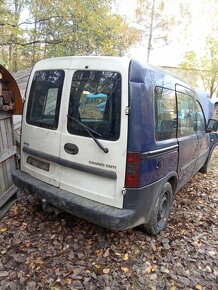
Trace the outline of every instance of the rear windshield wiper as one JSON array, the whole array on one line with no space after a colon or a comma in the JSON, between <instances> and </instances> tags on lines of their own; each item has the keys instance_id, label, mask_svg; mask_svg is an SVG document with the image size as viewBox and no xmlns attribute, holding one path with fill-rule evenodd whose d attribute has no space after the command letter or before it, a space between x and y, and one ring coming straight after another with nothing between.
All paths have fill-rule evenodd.
<instances>
[{"instance_id":1,"label":"rear windshield wiper","mask_svg":"<svg viewBox=\"0 0 218 290\"><path fill-rule=\"evenodd\" d=\"M79 120L72 117L68 114L67 117L74 121L81 126L82 126L95 142L101 150L105 152L106 153L110 152L109 151L108 148L106 148L95 138L91 132L92 132L99 136L99 137L103 136L91 128L79 121Z\"/></svg>"}]
</instances>

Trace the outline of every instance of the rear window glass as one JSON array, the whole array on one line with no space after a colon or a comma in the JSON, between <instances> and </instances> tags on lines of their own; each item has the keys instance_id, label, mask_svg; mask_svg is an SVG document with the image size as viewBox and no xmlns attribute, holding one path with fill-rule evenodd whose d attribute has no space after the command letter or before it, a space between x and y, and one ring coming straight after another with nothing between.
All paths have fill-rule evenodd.
<instances>
[{"instance_id":1,"label":"rear window glass","mask_svg":"<svg viewBox=\"0 0 218 290\"><path fill-rule=\"evenodd\" d=\"M64 77L64 71L60 70L48 70L46 71L37 71L34 76L31 87L30 92L27 110L27 115L26 119L27 123L33 125L54 130L57 129L58 125L59 113L61 96L62 92Z\"/></svg>"},{"instance_id":2,"label":"rear window glass","mask_svg":"<svg viewBox=\"0 0 218 290\"><path fill-rule=\"evenodd\" d=\"M100 139L111 140L116 140L119 138L120 130L121 95L121 76L118 72L102 71L75 71L72 81L68 115L68 121L67 128L69 133L89 137L90 136L84 126L88 128L94 136Z\"/></svg>"},{"instance_id":3,"label":"rear window glass","mask_svg":"<svg viewBox=\"0 0 218 290\"><path fill-rule=\"evenodd\" d=\"M176 138L177 123L177 119L176 102L175 92L176 91L161 87L156 86L158 87L155 87L155 136L157 141L165 140L169 139Z\"/></svg>"},{"instance_id":4,"label":"rear window glass","mask_svg":"<svg viewBox=\"0 0 218 290\"><path fill-rule=\"evenodd\" d=\"M196 128L195 124L196 122L196 117L195 108L196 102L194 98L186 93L181 92L177 91L178 114L178 137L182 137L191 135L195 134Z\"/></svg>"}]
</instances>

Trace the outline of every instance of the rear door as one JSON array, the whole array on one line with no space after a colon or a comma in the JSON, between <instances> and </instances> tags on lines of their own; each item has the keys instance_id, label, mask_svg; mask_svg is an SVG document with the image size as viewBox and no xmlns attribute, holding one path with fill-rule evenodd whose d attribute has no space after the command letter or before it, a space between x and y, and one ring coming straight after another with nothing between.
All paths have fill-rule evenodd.
<instances>
[{"instance_id":1,"label":"rear door","mask_svg":"<svg viewBox=\"0 0 218 290\"><path fill-rule=\"evenodd\" d=\"M21 169L31 175L52 185L59 186L60 166L57 162L59 158L60 146L60 141L61 137L59 120L60 106L64 80L65 76L65 72L60 69L54 69L48 70L36 65L34 70L30 79L30 86L27 91L27 97L24 109L24 115L22 127L22 160ZM45 65L45 67L49 67L49 65Z\"/></svg>"},{"instance_id":2,"label":"rear door","mask_svg":"<svg viewBox=\"0 0 218 290\"><path fill-rule=\"evenodd\" d=\"M198 157L195 171L197 172L205 163L207 159L209 153L210 143L210 138L208 133L206 133L206 126L204 114L200 105L196 100L196 129L198 140L199 145L198 152Z\"/></svg>"},{"instance_id":3,"label":"rear door","mask_svg":"<svg viewBox=\"0 0 218 290\"><path fill-rule=\"evenodd\" d=\"M126 161L128 116L125 114L128 103L128 67L123 66L123 70L119 64L108 61L94 62L90 60L85 63L81 62L81 67L76 70L72 71L71 82L69 86L69 104L66 104L66 114L63 121L63 131L61 137L61 144L60 161L62 168L60 178L60 187L77 195L115 207L122 208L123 200L123 195L122 191L124 186Z\"/></svg>"},{"instance_id":4,"label":"rear door","mask_svg":"<svg viewBox=\"0 0 218 290\"><path fill-rule=\"evenodd\" d=\"M178 116L178 133L179 151L178 174L179 179L178 182L178 187L180 188L185 185L192 176L194 174L197 162L199 149L199 141L196 132L196 126L195 122L196 118L196 101L194 96L194 92L187 88L178 85L176 86L177 94Z\"/></svg>"}]
</instances>

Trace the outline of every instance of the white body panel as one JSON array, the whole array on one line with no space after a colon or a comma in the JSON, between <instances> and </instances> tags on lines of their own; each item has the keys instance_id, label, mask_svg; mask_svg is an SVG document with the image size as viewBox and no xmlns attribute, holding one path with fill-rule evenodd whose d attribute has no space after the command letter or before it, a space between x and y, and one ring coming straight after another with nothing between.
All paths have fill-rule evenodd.
<instances>
[{"instance_id":1,"label":"white body panel","mask_svg":"<svg viewBox=\"0 0 218 290\"><path fill-rule=\"evenodd\" d=\"M62 161L71 162L87 167L90 169L95 168L115 173L117 177L116 179L101 176L91 173L61 165L55 162L47 161L37 157L39 160L50 163L50 168L48 172L26 163L27 153L22 153L22 170L41 180L83 197L119 208L123 207L123 196L122 192L125 181L125 170L126 164L127 142L128 118L126 114L126 108L128 105L128 74L129 60L116 58L100 57L67 57L42 61L35 66L32 72L27 91L27 102L33 76L36 71L44 70L61 69L65 70L65 78L61 101L58 128L53 130L30 125L26 123L25 118L27 108L25 107L24 111L22 141L22 147L24 146L52 156L60 158ZM84 70L86 66L88 70L111 71L121 73L121 114L120 135L119 139L115 141L103 140L99 139L103 146L108 148L109 152L105 153L100 149L91 137L87 137L70 134L67 129L67 118L69 102L70 88L73 75L76 70ZM65 152L64 146L67 143L75 144L79 149L78 154L74 155Z\"/></svg>"},{"instance_id":2,"label":"white body panel","mask_svg":"<svg viewBox=\"0 0 218 290\"><path fill-rule=\"evenodd\" d=\"M60 132L48 132L48 130L27 125L28 124L23 124L22 142L22 146L23 146L45 153L50 154L54 156L59 156L60 138ZM59 178L61 170L60 166L54 162L49 162L50 168L48 172L36 167L31 165L27 163L27 159L29 154L22 152L21 166L22 170L39 179L55 186L59 186ZM46 161L40 158L41 161Z\"/></svg>"}]
</instances>

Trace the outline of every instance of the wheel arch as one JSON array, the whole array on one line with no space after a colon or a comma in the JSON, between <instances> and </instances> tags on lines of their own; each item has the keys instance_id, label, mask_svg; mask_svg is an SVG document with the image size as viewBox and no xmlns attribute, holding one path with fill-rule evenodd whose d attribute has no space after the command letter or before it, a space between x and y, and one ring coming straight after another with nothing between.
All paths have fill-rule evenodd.
<instances>
[{"instance_id":1,"label":"wheel arch","mask_svg":"<svg viewBox=\"0 0 218 290\"><path fill-rule=\"evenodd\" d=\"M173 194L175 194L177 186L177 180L178 180L177 176L174 175L172 176L166 181L170 183L173 191Z\"/></svg>"}]
</instances>

